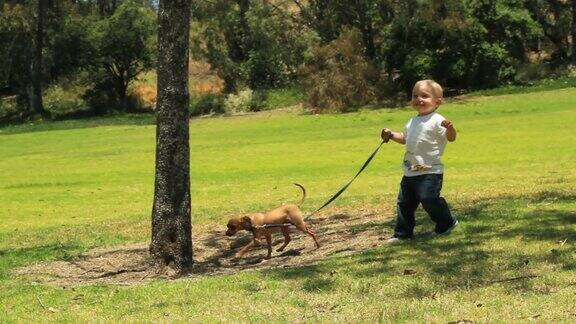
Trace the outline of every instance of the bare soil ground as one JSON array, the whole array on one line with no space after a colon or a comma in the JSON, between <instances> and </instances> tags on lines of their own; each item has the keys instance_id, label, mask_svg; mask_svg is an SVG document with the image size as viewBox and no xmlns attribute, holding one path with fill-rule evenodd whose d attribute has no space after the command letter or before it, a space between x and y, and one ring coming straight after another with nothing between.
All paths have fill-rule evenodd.
<instances>
[{"instance_id":1,"label":"bare soil ground","mask_svg":"<svg viewBox=\"0 0 576 324\"><path fill-rule=\"evenodd\" d=\"M292 240L283 253L273 252L271 260L265 260L266 252L265 243L249 252L240 260L234 260L234 254L251 239L251 233L244 231L240 232L233 237L224 236L225 224L213 229L194 230L194 267L187 277L198 277L211 275L228 274L243 271L282 267L295 267L314 263L331 256L357 253L383 245L385 240L391 236L392 226L391 210L364 209L351 211L331 209L330 213L318 214L306 222L316 231L321 247L316 249L313 240L308 236L292 228L291 233ZM151 264L146 243L142 243L105 249L95 249L68 261L44 262L17 269L15 274L33 281L61 286L101 284L119 284L128 285L141 283L160 278L172 278L173 274L155 269ZM279 233L273 236L274 249L283 242L283 236Z\"/></svg>"}]
</instances>

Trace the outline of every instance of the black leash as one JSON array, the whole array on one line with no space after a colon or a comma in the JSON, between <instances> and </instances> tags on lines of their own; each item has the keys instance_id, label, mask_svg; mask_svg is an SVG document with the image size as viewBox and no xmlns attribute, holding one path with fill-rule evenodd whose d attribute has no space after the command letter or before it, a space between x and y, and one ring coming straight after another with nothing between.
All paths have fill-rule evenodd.
<instances>
[{"instance_id":1,"label":"black leash","mask_svg":"<svg viewBox=\"0 0 576 324\"><path fill-rule=\"evenodd\" d=\"M309 219L312 216L324 208L332 202L342 194L352 183L364 170L379 151L382 145L388 142L388 140L383 140L373 152L353 178L337 192L323 205L305 218L305 220Z\"/></svg>"},{"instance_id":2,"label":"black leash","mask_svg":"<svg viewBox=\"0 0 576 324\"><path fill-rule=\"evenodd\" d=\"M293 224L291 223L283 223L279 224L270 224L256 225L252 225L253 230L254 229L258 229L263 228L263 229L277 227L282 227L293 226Z\"/></svg>"}]
</instances>

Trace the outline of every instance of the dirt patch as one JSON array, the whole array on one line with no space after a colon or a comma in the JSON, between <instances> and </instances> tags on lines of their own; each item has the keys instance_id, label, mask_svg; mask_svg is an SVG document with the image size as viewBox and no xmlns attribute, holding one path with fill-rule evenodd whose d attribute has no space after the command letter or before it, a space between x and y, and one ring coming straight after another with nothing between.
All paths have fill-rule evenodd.
<instances>
[{"instance_id":1,"label":"dirt patch","mask_svg":"<svg viewBox=\"0 0 576 324\"><path fill-rule=\"evenodd\" d=\"M240 271L282 267L295 267L313 263L331 256L353 254L381 246L384 239L390 237L392 229L391 210L362 209L353 211L335 210L328 214L315 216L307 222L317 233L321 247L316 250L312 239L293 228L291 230L292 240L283 253L273 252L271 260L264 260L266 253L265 244L252 250L239 262L232 258L240 247L250 240L251 234L244 231L233 237L226 237L224 224L217 229L207 230L194 230L194 266L188 277L196 277L234 273ZM17 269L14 274L36 282L53 284L61 286L101 284L138 284L158 278L169 278L171 273L159 273L151 266L147 244L143 243L106 249L96 249L68 261L45 262ZM273 243L276 249L283 241L283 236L279 233L273 236Z\"/></svg>"}]
</instances>

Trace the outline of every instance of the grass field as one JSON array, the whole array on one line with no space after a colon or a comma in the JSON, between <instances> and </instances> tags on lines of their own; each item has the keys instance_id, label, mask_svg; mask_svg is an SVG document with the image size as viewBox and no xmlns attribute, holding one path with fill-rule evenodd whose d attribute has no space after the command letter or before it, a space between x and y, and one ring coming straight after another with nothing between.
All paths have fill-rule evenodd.
<instances>
[{"instance_id":1,"label":"grass field","mask_svg":"<svg viewBox=\"0 0 576 324\"><path fill-rule=\"evenodd\" d=\"M131 116L0 128L0 317L2 322L59 321L249 321L300 322L382 321L447 322L463 320L480 321L507 321L576 322L574 303L576 296L576 173L573 169L575 158L576 88L531 93L461 98L442 106L439 112L453 121L459 132L457 142L449 144L444 157L446 172L443 192L462 224L452 235L433 240L422 238L396 246L383 246L359 255L336 257L302 267L248 272L189 280L161 281L129 286L101 285L93 286L59 287L37 283L13 275L13 269L44 260L67 260L89 249L148 241L153 188L155 129L151 116ZM339 115L306 115L272 111L246 116L196 119L191 122L192 197L194 232L222 228L228 217L298 200L300 194L291 182L303 183L308 190L307 211L319 206L355 173L379 142L379 130L385 126L399 131L413 112L409 109L392 110L382 109ZM337 208L393 207L401 174L402 146L392 143L385 145L367 170L333 206ZM424 214L419 214L417 233L431 230ZM395 217L392 213L382 214L383 221ZM415 274L404 275L405 269L415 270Z\"/></svg>"}]
</instances>

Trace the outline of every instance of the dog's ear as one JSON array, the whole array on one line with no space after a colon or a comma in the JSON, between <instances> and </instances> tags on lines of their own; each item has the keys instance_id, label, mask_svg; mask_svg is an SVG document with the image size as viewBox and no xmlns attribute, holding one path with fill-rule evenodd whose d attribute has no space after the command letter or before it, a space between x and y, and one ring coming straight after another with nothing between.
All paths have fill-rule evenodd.
<instances>
[{"instance_id":1,"label":"dog's ear","mask_svg":"<svg viewBox=\"0 0 576 324\"><path fill-rule=\"evenodd\" d=\"M245 229L251 229L252 227L252 222L249 216L245 216L241 218L241 220L242 224Z\"/></svg>"}]
</instances>

